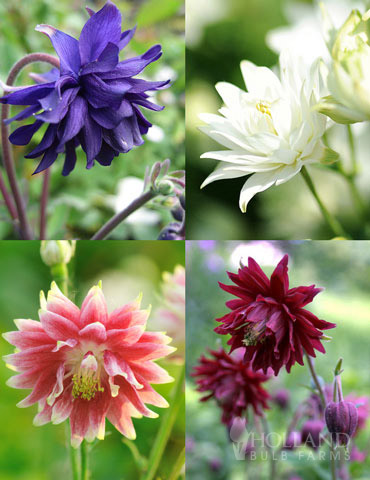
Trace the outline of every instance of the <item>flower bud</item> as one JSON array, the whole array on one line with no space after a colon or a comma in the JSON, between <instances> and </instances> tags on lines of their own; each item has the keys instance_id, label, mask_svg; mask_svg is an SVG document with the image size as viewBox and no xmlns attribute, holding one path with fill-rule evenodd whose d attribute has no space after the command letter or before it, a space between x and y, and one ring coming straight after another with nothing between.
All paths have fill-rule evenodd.
<instances>
[{"instance_id":1,"label":"flower bud","mask_svg":"<svg viewBox=\"0 0 370 480\"><path fill-rule=\"evenodd\" d=\"M290 399L290 394L288 390L284 389L279 389L275 394L273 398L274 402L282 409L286 409L289 405Z\"/></svg>"},{"instance_id":2,"label":"flower bud","mask_svg":"<svg viewBox=\"0 0 370 480\"><path fill-rule=\"evenodd\" d=\"M235 417L232 422L232 424L229 431L230 438L233 442L237 442L241 440L242 437L246 430L246 422L247 424L246 418L242 417Z\"/></svg>"},{"instance_id":3,"label":"flower bud","mask_svg":"<svg viewBox=\"0 0 370 480\"><path fill-rule=\"evenodd\" d=\"M353 403L344 401L338 402L330 402L325 409L325 418L327 427L332 437L333 442L342 445L347 445L351 437L354 433L356 429L358 421L358 415L356 407Z\"/></svg>"},{"instance_id":4,"label":"flower bud","mask_svg":"<svg viewBox=\"0 0 370 480\"><path fill-rule=\"evenodd\" d=\"M41 243L40 254L42 259L45 264L51 267L60 264L66 264L70 261L73 256L75 251L76 241L74 240L70 241L62 240L56 240L51 241L42 241Z\"/></svg>"},{"instance_id":5,"label":"flower bud","mask_svg":"<svg viewBox=\"0 0 370 480\"><path fill-rule=\"evenodd\" d=\"M310 447L315 450L319 448L321 444L321 433L324 427L324 422L320 420L307 420L304 424L301 431L302 439L302 443Z\"/></svg>"},{"instance_id":6,"label":"flower bud","mask_svg":"<svg viewBox=\"0 0 370 480\"><path fill-rule=\"evenodd\" d=\"M161 180L157 186L157 188L158 192L162 195L170 195L174 190L174 186L172 182L168 180L164 179L165 180Z\"/></svg>"}]
</instances>

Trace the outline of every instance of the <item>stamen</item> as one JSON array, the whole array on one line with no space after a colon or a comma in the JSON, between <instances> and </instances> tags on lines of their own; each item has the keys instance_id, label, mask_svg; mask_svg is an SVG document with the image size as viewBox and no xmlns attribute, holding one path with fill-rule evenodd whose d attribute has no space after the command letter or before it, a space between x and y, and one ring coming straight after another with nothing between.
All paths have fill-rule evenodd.
<instances>
[{"instance_id":1,"label":"stamen","mask_svg":"<svg viewBox=\"0 0 370 480\"><path fill-rule=\"evenodd\" d=\"M250 324L245 328L243 343L247 346L255 346L255 345L263 343L265 341L265 337L263 335L265 331L265 323L263 322L261 323L256 323Z\"/></svg>"},{"instance_id":2,"label":"stamen","mask_svg":"<svg viewBox=\"0 0 370 480\"><path fill-rule=\"evenodd\" d=\"M74 398L81 398L89 401L95 397L96 392L104 392L104 388L100 384L100 368L99 368L95 357L91 354L87 354L82 361L78 372L73 375L72 379L73 383L72 394Z\"/></svg>"},{"instance_id":3,"label":"stamen","mask_svg":"<svg viewBox=\"0 0 370 480\"><path fill-rule=\"evenodd\" d=\"M263 114L265 114L271 117L272 117L269 103L264 101L261 101L256 104L256 106L257 110L261 112Z\"/></svg>"}]
</instances>

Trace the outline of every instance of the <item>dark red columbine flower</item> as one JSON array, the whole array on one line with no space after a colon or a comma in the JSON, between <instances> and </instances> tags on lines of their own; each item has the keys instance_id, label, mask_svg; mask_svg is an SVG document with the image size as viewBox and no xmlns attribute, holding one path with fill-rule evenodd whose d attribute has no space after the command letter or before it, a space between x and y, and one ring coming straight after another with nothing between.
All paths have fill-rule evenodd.
<instances>
[{"instance_id":1,"label":"dark red columbine flower","mask_svg":"<svg viewBox=\"0 0 370 480\"><path fill-rule=\"evenodd\" d=\"M222 411L222 422L230 427L234 419L238 417L242 417L250 405L253 409L255 414L261 416L264 409L269 408L267 402L270 396L266 390L262 387L262 383L268 380L269 376L265 375L261 372L256 372L251 369L249 364L243 361L243 352L237 351L230 355L221 348L218 350L210 350L211 358L208 358L202 355L199 360L199 364L193 370L192 376L196 377L197 389L200 392L210 392L200 399L205 402L211 398L215 398Z\"/></svg>"},{"instance_id":2,"label":"dark red columbine flower","mask_svg":"<svg viewBox=\"0 0 370 480\"><path fill-rule=\"evenodd\" d=\"M315 358L315 349L325 354L325 350L320 340L323 334L321 330L333 328L337 325L319 319L309 311L304 308L322 289L312 286L302 286L289 289L288 266L288 255L285 255L274 270L270 279L266 276L254 259L248 258L248 266L239 269L238 274L228 272L228 276L237 285L227 285L220 283L220 288L240 298L227 301L226 305L232 311L218 320L222 324L214 330L220 334L230 334L231 338L228 342L231 347L231 351L244 346L245 354L245 359L255 371L261 369L266 373L270 366L276 375L285 364L288 373L295 362L303 365L303 356L304 352Z\"/></svg>"}]
</instances>

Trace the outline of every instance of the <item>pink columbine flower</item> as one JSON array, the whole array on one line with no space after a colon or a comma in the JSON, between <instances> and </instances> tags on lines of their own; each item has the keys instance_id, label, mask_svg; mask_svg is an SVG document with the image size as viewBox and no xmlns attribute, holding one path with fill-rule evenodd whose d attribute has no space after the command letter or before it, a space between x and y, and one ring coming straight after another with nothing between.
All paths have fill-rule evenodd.
<instances>
[{"instance_id":1,"label":"pink columbine flower","mask_svg":"<svg viewBox=\"0 0 370 480\"><path fill-rule=\"evenodd\" d=\"M41 291L40 300L39 320L15 320L18 330L4 334L5 339L18 349L17 353L6 356L4 360L20 373L8 379L8 385L15 388L29 388L33 391L17 405L27 407L38 402L39 412L34 419L34 424L38 426L51 422L57 425L70 417L72 446L77 447L84 440L104 439L106 417L126 438L135 439L136 433L131 419L143 416L155 418L157 414L146 407L145 403L165 408L169 404L150 385L170 382L173 378L153 361L170 354L175 349L167 345L171 339L162 333L145 331L149 310L140 310L140 298L108 314L107 308L101 285L91 287L80 309L64 295L53 281L46 299Z\"/></svg>"}]
</instances>

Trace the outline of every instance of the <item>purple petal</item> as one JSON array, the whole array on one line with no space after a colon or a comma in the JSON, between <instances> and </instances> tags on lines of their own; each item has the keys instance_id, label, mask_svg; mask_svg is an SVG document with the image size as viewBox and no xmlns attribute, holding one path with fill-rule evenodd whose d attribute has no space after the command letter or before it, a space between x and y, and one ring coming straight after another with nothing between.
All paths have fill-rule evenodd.
<instances>
[{"instance_id":1,"label":"purple petal","mask_svg":"<svg viewBox=\"0 0 370 480\"><path fill-rule=\"evenodd\" d=\"M112 2L108 1L105 6L88 20L82 30L79 41L79 45L81 60L81 64L84 65L93 61L97 60L109 42L116 44L118 47L121 35L121 14L117 7Z\"/></svg>"},{"instance_id":2,"label":"purple petal","mask_svg":"<svg viewBox=\"0 0 370 480\"><path fill-rule=\"evenodd\" d=\"M71 87L75 87L79 85L78 81L73 77L69 75L65 75L59 79L55 84L55 87L58 93L59 98L61 99L62 95L62 88L67 86Z\"/></svg>"},{"instance_id":3,"label":"purple petal","mask_svg":"<svg viewBox=\"0 0 370 480\"><path fill-rule=\"evenodd\" d=\"M29 73L30 78L32 78L35 82L40 84L43 83L48 82L52 82L58 80L60 76L60 71L59 69L54 67L50 71L43 73L35 73L33 72Z\"/></svg>"},{"instance_id":4,"label":"purple petal","mask_svg":"<svg viewBox=\"0 0 370 480\"><path fill-rule=\"evenodd\" d=\"M67 176L74 169L76 162L76 157L75 146L73 141L66 143L66 149L65 160L62 173L63 176Z\"/></svg>"},{"instance_id":5,"label":"purple petal","mask_svg":"<svg viewBox=\"0 0 370 480\"><path fill-rule=\"evenodd\" d=\"M149 64L155 61L160 58L162 54L160 45L155 45L145 53L143 55L135 57L125 60L121 62L111 71L100 75L100 78L105 79L110 79L130 77L134 76L138 74Z\"/></svg>"},{"instance_id":6,"label":"purple petal","mask_svg":"<svg viewBox=\"0 0 370 480\"><path fill-rule=\"evenodd\" d=\"M144 99L138 99L132 100L132 103L136 104L134 105L139 105L151 110L156 111L161 111L166 107L158 105L147 100L143 98Z\"/></svg>"},{"instance_id":7,"label":"purple petal","mask_svg":"<svg viewBox=\"0 0 370 480\"><path fill-rule=\"evenodd\" d=\"M92 119L87 115L85 124L81 131L79 136L81 143L81 145L86 154L87 158L87 164L86 168L92 168L94 159L99 152L101 147L102 141L102 130L100 126Z\"/></svg>"},{"instance_id":8,"label":"purple petal","mask_svg":"<svg viewBox=\"0 0 370 480\"><path fill-rule=\"evenodd\" d=\"M115 110L111 108L104 108L98 109L90 108L89 112L94 120L100 125L104 128L109 129L113 129L121 122L123 118L128 117L133 115L133 110L131 105L127 100L123 100L119 109Z\"/></svg>"},{"instance_id":9,"label":"purple petal","mask_svg":"<svg viewBox=\"0 0 370 480\"><path fill-rule=\"evenodd\" d=\"M156 81L150 82L145 80L139 79L130 79L130 82L132 86L130 90L130 93L141 93L146 91L162 89L167 87L170 82L170 80L164 81Z\"/></svg>"},{"instance_id":10,"label":"purple petal","mask_svg":"<svg viewBox=\"0 0 370 480\"><path fill-rule=\"evenodd\" d=\"M101 149L99 153L96 157L96 159L101 165L105 166L109 166L112 162L113 158L119 154L120 153L111 148L108 144L103 141Z\"/></svg>"},{"instance_id":11,"label":"purple petal","mask_svg":"<svg viewBox=\"0 0 370 480\"><path fill-rule=\"evenodd\" d=\"M60 146L75 137L79 133L85 122L87 113L87 103L85 99L78 95L70 105L68 113L66 117L64 129L62 137L60 140Z\"/></svg>"},{"instance_id":12,"label":"purple petal","mask_svg":"<svg viewBox=\"0 0 370 480\"><path fill-rule=\"evenodd\" d=\"M38 166L34 172L33 171L33 175L34 175L43 171L50 167L55 161L58 155L58 154L55 149L56 148L51 148L47 150Z\"/></svg>"},{"instance_id":13,"label":"purple petal","mask_svg":"<svg viewBox=\"0 0 370 480\"><path fill-rule=\"evenodd\" d=\"M120 152L125 153L132 149L133 145L133 135L129 119L123 119L121 123L113 130L103 130L103 137L106 142L115 150Z\"/></svg>"},{"instance_id":14,"label":"purple petal","mask_svg":"<svg viewBox=\"0 0 370 480\"><path fill-rule=\"evenodd\" d=\"M118 109L122 101L124 94L132 87L126 80L112 85L106 83L97 76L93 74L81 77L85 93L85 97L90 104L95 108L110 107Z\"/></svg>"},{"instance_id":15,"label":"purple petal","mask_svg":"<svg viewBox=\"0 0 370 480\"><path fill-rule=\"evenodd\" d=\"M54 89L45 97L41 99L40 100L39 102L42 108L43 109L47 111L52 110L56 108L60 100L56 89Z\"/></svg>"},{"instance_id":16,"label":"purple petal","mask_svg":"<svg viewBox=\"0 0 370 480\"><path fill-rule=\"evenodd\" d=\"M41 155L51 146L55 139L58 127L58 125L52 124L50 124L47 129L41 141L37 147L28 154L24 156L26 157L24 158L35 158Z\"/></svg>"},{"instance_id":17,"label":"purple petal","mask_svg":"<svg viewBox=\"0 0 370 480\"><path fill-rule=\"evenodd\" d=\"M119 43L119 49L121 50L130 42L134 35L136 31L136 26L133 28L122 32Z\"/></svg>"},{"instance_id":18,"label":"purple petal","mask_svg":"<svg viewBox=\"0 0 370 480\"><path fill-rule=\"evenodd\" d=\"M145 117L139 108L135 107L134 108L137 118L141 134L146 134L152 125Z\"/></svg>"},{"instance_id":19,"label":"purple petal","mask_svg":"<svg viewBox=\"0 0 370 480\"><path fill-rule=\"evenodd\" d=\"M56 52L60 59L60 70L62 75L72 73L78 74L81 64L79 52L79 43L76 39L61 31L60 31L49 25L42 24L36 26L35 30L48 36Z\"/></svg>"},{"instance_id":20,"label":"purple petal","mask_svg":"<svg viewBox=\"0 0 370 480\"><path fill-rule=\"evenodd\" d=\"M36 85L22 89L23 90L18 90L10 94L0 98L0 102L4 104L21 105L33 105L37 103L42 98L48 95L53 88L54 90L55 82L51 82L51 83Z\"/></svg>"},{"instance_id":21,"label":"purple petal","mask_svg":"<svg viewBox=\"0 0 370 480\"><path fill-rule=\"evenodd\" d=\"M79 87L73 88L67 90L63 93L62 98L54 109L50 111L46 111L36 116L36 118L48 123L59 123L64 117L67 113L70 104L75 98L80 89Z\"/></svg>"},{"instance_id":22,"label":"purple petal","mask_svg":"<svg viewBox=\"0 0 370 480\"><path fill-rule=\"evenodd\" d=\"M35 132L40 128L43 122L37 119L33 124L22 126L18 128L9 136L9 140L12 144L17 145L27 145L30 141Z\"/></svg>"},{"instance_id":23,"label":"purple petal","mask_svg":"<svg viewBox=\"0 0 370 480\"><path fill-rule=\"evenodd\" d=\"M14 116L3 121L7 125L14 121L20 121L30 117L33 113L35 113L41 109L40 105L39 104L35 104L25 108L25 109L20 112Z\"/></svg>"},{"instance_id":24,"label":"purple petal","mask_svg":"<svg viewBox=\"0 0 370 480\"><path fill-rule=\"evenodd\" d=\"M99 57L97 61L92 62L84 66L82 69L81 75L85 75L87 74L94 73L107 72L114 69L116 67L119 60L119 51L118 46L110 42L109 42Z\"/></svg>"}]
</instances>

